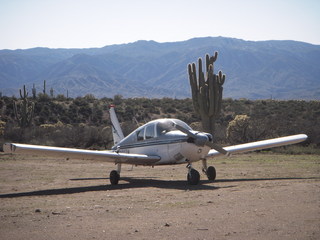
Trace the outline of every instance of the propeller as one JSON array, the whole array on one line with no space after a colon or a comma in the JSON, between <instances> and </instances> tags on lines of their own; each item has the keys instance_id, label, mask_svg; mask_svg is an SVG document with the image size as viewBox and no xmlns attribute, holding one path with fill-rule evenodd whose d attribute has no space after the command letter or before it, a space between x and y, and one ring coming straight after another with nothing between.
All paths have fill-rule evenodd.
<instances>
[{"instance_id":1,"label":"propeller","mask_svg":"<svg viewBox=\"0 0 320 240\"><path fill-rule=\"evenodd\" d=\"M229 155L231 154L220 146L210 141L207 135L202 133L194 133L180 125L174 123L174 127L184 133L188 136L194 140L195 144L199 146L203 146L205 145L210 147L210 148L215 150L225 155Z\"/></svg>"},{"instance_id":2,"label":"propeller","mask_svg":"<svg viewBox=\"0 0 320 240\"><path fill-rule=\"evenodd\" d=\"M206 145L215 150L225 155L229 156L230 154L231 153L225 150L225 149L218 145L212 142L206 142Z\"/></svg>"}]
</instances>

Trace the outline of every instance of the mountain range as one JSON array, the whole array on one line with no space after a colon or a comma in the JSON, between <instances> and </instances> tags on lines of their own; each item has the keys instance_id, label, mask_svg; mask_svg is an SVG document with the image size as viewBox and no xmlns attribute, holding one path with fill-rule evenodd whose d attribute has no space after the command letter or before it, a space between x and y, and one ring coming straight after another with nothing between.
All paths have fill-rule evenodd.
<instances>
[{"instance_id":1,"label":"mountain range","mask_svg":"<svg viewBox=\"0 0 320 240\"><path fill-rule=\"evenodd\" d=\"M112 97L117 94L127 97L143 97L158 98L165 97L182 98L191 97L187 68L188 63L196 62L200 56L203 60L206 53L213 55L216 50L219 54L215 66L215 74L220 70L226 75L226 81L224 85L224 98L273 99L293 99L320 100L320 46L296 41L246 41L239 39L220 37L206 37L204 38L194 38L186 41L162 43L141 40L133 43L106 46L101 48L73 49L62 49L36 48L21 50L0 50L0 91L4 95L13 95L18 96L18 90L26 85L30 93L34 83L38 92L42 92L44 79L46 80L47 92L53 87L55 94L62 94L74 97L92 94L98 97Z\"/></svg>"}]
</instances>

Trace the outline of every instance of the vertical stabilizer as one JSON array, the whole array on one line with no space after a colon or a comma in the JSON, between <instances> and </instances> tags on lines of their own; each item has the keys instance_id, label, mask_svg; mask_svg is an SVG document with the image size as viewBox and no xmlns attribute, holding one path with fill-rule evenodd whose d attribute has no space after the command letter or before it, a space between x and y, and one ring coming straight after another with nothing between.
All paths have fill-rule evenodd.
<instances>
[{"instance_id":1,"label":"vertical stabilizer","mask_svg":"<svg viewBox=\"0 0 320 240\"><path fill-rule=\"evenodd\" d=\"M115 112L115 107L114 105L110 105L109 108L110 116L112 127L112 131L114 143L114 145L117 145L124 137L121 127Z\"/></svg>"}]
</instances>

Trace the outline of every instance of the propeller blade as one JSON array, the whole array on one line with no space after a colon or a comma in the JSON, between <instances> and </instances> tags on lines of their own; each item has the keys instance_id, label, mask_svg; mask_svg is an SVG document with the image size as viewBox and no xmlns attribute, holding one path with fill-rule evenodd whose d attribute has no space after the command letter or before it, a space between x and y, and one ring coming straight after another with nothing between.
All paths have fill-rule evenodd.
<instances>
[{"instance_id":1,"label":"propeller blade","mask_svg":"<svg viewBox=\"0 0 320 240\"><path fill-rule=\"evenodd\" d=\"M177 124L175 124L175 128L186 134L190 137L194 138L195 140L197 137L197 135L193 133L189 130Z\"/></svg>"},{"instance_id":2,"label":"propeller blade","mask_svg":"<svg viewBox=\"0 0 320 240\"><path fill-rule=\"evenodd\" d=\"M229 156L230 154L229 152L224 149L220 146L210 141L209 142L207 137L206 140L200 135L198 135L183 127L177 124L174 124L175 128L178 130L179 130L195 140L195 143L200 145L204 144L210 147L210 148L215 150L225 155Z\"/></svg>"},{"instance_id":3,"label":"propeller blade","mask_svg":"<svg viewBox=\"0 0 320 240\"><path fill-rule=\"evenodd\" d=\"M209 141L209 139L207 135L203 133L195 133L177 124L176 123L175 127L178 131L179 130L184 133L188 135L187 136L193 139L195 144L198 146L202 146L206 145Z\"/></svg>"},{"instance_id":4,"label":"propeller blade","mask_svg":"<svg viewBox=\"0 0 320 240\"><path fill-rule=\"evenodd\" d=\"M220 146L212 142L207 142L206 145L215 150L218 151L218 152L228 156L230 155L230 153Z\"/></svg>"}]
</instances>

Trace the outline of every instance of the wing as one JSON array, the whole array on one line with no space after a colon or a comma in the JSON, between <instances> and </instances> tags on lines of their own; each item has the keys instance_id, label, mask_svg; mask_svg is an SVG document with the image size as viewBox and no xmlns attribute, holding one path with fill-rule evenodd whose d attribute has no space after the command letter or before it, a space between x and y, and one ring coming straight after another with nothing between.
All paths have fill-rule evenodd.
<instances>
[{"instance_id":1,"label":"wing","mask_svg":"<svg viewBox=\"0 0 320 240\"><path fill-rule=\"evenodd\" d=\"M158 156L152 156L140 154L134 154L118 153L111 151L102 151L88 150L69 148L53 147L34 145L21 144L11 143L4 143L3 148L4 152L9 153L26 154L57 157L90 160L100 160L108 162L119 163L131 164L142 165L152 165L162 159Z\"/></svg>"},{"instance_id":2,"label":"wing","mask_svg":"<svg viewBox=\"0 0 320 240\"><path fill-rule=\"evenodd\" d=\"M223 148L231 154L236 153L240 153L270 148L275 147L288 145L298 143L303 141L307 139L307 135L303 134L297 134L299 135L294 135L283 137L271 139L260 141L243 144L225 147ZM215 150L211 149L213 150L210 150L207 156L208 157L212 157L216 156L223 155Z\"/></svg>"}]
</instances>

